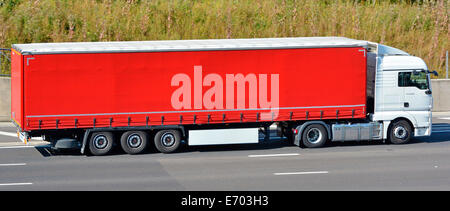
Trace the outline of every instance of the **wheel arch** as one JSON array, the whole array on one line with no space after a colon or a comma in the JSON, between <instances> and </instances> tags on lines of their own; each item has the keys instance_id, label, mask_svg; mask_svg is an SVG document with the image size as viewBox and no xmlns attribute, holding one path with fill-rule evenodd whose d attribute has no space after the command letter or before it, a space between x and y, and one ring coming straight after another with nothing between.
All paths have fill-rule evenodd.
<instances>
[{"instance_id":1,"label":"wheel arch","mask_svg":"<svg viewBox=\"0 0 450 211\"><path fill-rule=\"evenodd\" d=\"M389 123L386 128L385 135L386 133L386 138L387 138L389 134L388 134L394 122L397 122L403 120L407 122L411 128L412 129L412 133L414 133L414 127L415 129L414 125L411 120L405 117L398 117L390 121L389 122Z\"/></svg>"}]
</instances>

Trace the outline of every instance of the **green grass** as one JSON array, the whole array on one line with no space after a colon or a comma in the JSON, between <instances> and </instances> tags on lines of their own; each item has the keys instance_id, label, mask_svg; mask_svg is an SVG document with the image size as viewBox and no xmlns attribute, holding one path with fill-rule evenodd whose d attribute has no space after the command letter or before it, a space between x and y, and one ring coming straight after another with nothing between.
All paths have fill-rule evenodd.
<instances>
[{"instance_id":1,"label":"green grass","mask_svg":"<svg viewBox=\"0 0 450 211\"><path fill-rule=\"evenodd\" d=\"M369 1L359 0L352 1L332 0L198 0L189 1L185 0L17 0L0 0L0 47L9 47L14 43L79 41L113 41L144 40L226 38L283 37L324 36L340 36L382 43L398 48L424 59L430 68L438 71L442 77L445 72L445 51L449 49L449 0L426 1L376 0ZM3 73L9 73L9 68L4 63Z\"/></svg>"}]
</instances>

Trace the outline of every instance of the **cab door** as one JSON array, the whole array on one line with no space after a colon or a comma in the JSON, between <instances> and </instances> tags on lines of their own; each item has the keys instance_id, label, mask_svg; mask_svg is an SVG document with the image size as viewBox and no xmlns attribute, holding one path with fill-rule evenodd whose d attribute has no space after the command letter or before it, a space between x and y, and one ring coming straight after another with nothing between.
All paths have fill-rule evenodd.
<instances>
[{"instance_id":1,"label":"cab door","mask_svg":"<svg viewBox=\"0 0 450 211\"><path fill-rule=\"evenodd\" d=\"M432 102L431 90L429 86L429 75L425 71L417 70L411 70L409 71L400 71L398 77L398 86L403 89L403 110L411 112L416 111L430 111Z\"/></svg>"}]
</instances>

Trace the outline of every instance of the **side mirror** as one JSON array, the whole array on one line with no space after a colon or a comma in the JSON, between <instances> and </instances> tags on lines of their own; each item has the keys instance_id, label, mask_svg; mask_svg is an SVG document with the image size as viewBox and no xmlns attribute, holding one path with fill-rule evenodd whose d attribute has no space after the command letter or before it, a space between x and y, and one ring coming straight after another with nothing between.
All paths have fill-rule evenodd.
<instances>
[{"instance_id":1,"label":"side mirror","mask_svg":"<svg viewBox=\"0 0 450 211\"><path fill-rule=\"evenodd\" d=\"M434 70L433 71L427 70L427 73L431 73L436 76L438 76L438 72Z\"/></svg>"}]
</instances>

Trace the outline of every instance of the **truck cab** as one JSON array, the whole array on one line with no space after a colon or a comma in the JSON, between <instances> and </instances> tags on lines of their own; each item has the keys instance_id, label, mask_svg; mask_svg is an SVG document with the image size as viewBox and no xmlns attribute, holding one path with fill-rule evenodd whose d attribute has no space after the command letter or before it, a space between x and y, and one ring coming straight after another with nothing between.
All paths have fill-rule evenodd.
<instances>
[{"instance_id":1,"label":"truck cab","mask_svg":"<svg viewBox=\"0 0 450 211\"><path fill-rule=\"evenodd\" d=\"M400 50L384 45L378 44L376 57L371 59L376 61L375 67L374 94L374 111L371 117L372 121L383 122L383 139L388 139L395 142L401 143L409 141L409 137L427 136L431 135L432 100L432 94L430 80L430 72L425 63L421 58L410 55Z\"/></svg>"}]
</instances>

